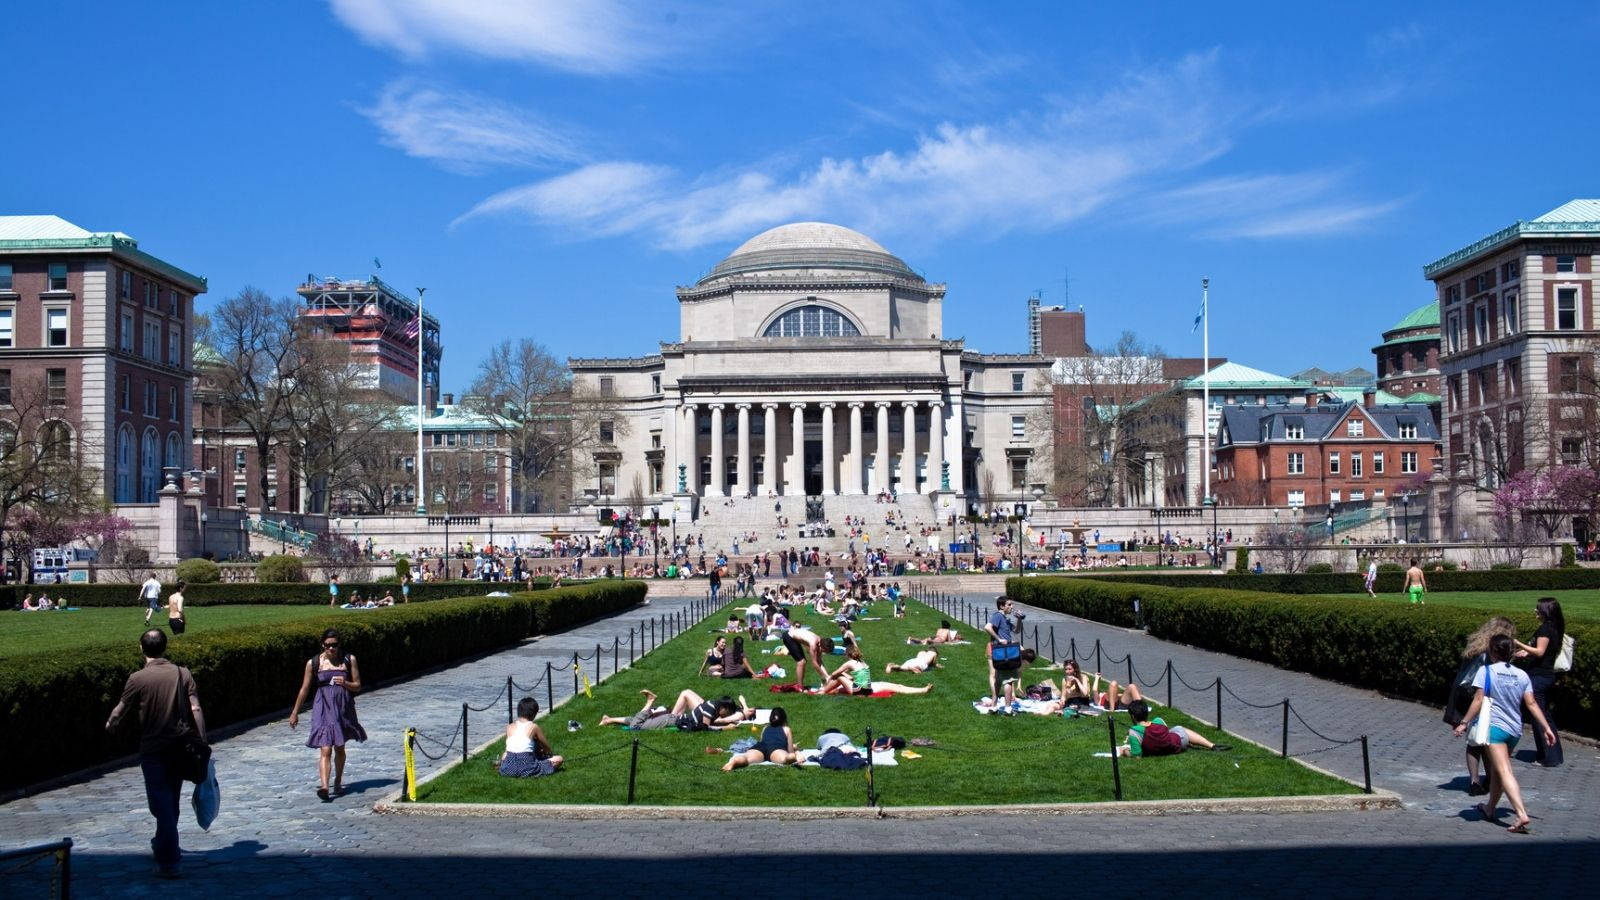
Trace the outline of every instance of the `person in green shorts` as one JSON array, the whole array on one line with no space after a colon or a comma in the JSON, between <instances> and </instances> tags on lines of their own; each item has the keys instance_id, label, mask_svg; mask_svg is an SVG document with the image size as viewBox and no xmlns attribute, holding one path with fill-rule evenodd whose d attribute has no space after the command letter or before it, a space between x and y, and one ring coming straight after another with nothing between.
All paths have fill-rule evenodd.
<instances>
[{"instance_id":1,"label":"person in green shorts","mask_svg":"<svg viewBox=\"0 0 1600 900\"><path fill-rule=\"evenodd\" d=\"M822 689L824 694L849 694L862 695L874 693L918 694L931 692L932 684L913 687L891 682L871 680L871 667L864 663L858 647L851 645L846 652L847 659L840 667L826 677Z\"/></svg>"},{"instance_id":2,"label":"person in green shorts","mask_svg":"<svg viewBox=\"0 0 1600 900\"><path fill-rule=\"evenodd\" d=\"M1426 590L1426 580L1417 558L1412 558L1405 577L1405 588L1411 604L1423 604Z\"/></svg>"}]
</instances>

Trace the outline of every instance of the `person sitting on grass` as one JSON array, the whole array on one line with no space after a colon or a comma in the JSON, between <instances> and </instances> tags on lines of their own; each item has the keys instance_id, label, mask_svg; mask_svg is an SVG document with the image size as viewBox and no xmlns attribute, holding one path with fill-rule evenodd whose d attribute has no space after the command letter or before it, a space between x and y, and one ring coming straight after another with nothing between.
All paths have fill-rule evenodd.
<instances>
[{"instance_id":1,"label":"person sitting on grass","mask_svg":"<svg viewBox=\"0 0 1600 900\"><path fill-rule=\"evenodd\" d=\"M851 646L846 651L846 661L827 677L822 689L824 694L843 694L864 695L873 693L918 694L928 693L932 688L931 684L915 687L882 681L871 681L871 669L863 660L858 648Z\"/></svg>"},{"instance_id":2,"label":"person sitting on grass","mask_svg":"<svg viewBox=\"0 0 1600 900\"><path fill-rule=\"evenodd\" d=\"M942 620L940 626L930 638L917 638L907 637L906 642L911 645L936 645L956 642L959 638L959 632L954 630L948 620Z\"/></svg>"},{"instance_id":3,"label":"person sitting on grass","mask_svg":"<svg viewBox=\"0 0 1600 900\"><path fill-rule=\"evenodd\" d=\"M1063 674L1059 690L1050 682L1045 682L1052 690L1054 697L1049 712L1056 713L1064 712L1067 708L1093 704L1095 692L1088 676L1083 673L1076 659L1068 659L1063 664Z\"/></svg>"},{"instance_id":4,"label":"person sitting on grass","mask_svg":"<svg viewBox=\"0 0 1600 900\"><path fill-rule=\"evenodd\" d=\"M724 655L721 670L721 677L726 679L751 678L755 677L755 671L746 655L744 636L736 636L733 640L733 644Z\"/></svg>"},{"instance_id":5,"label":"person sitting on grass","mask_svg":"<svg viewBox=\"0 0 1600 900\"><path fill-rule=\"evenodd\" d=\"M37 611L40 607L34 602L33 595L29 592L25 597L20 608L23 611Z\"/></svg>"},{"instance_id":6,"label":"person sitting on grass","mask_svg":"<svg viewBox=\"0 0 1600 900\"><path fill-rule=\"evenodd\" d=\"M920 674L924 673L930 668L942 668L937 651L929 649L918 652L914 657L901 664L886 663L885 674L901 671Z\"/></svg>"},{"instance_id":7,"label":"person sitting on grass","mask_svg":"<svg viewBox=\"0 0 1600 900\"><path fill-rule=\"evenodd\" d=\"M1181 726L1168 727L1161 718L1152 718L1148 704L1141 699L1129 704L1128 712L1133 721L1124 744L1117 748L1120 756L1153 756L1172 755L1184 752L1192 746L1215 751L1225 751L1231 748L1227 745L1215 744L1204 737Z\"/></svg>"},{"instance_id":8,"label":"person sitting on grass","mask_svg":"<svg viewBox=\"0 0 1600 900\"><path fill-rule=\"evenodd\" d=\"M554 754L540 727L535 721L540 709L537 699L525 697L518 702L516 720L506 726L505 749L497 764L499 774L510 777L540 777L552 774L562 765L563 758Z\"/></svg>"},{"instance_id":9,"label":"person sitting on grass","mask_svg":"<svg viewBox=\"0 0 1600 900\"><path fill-rule=\"evenodd\" d=\"M755 711L740 697L737 704L728 695L708 702L692 690L684 689L671 709L655 705L656 694L646 689L640 692L645 695L645 702L640 711L631 716L621 717L602 715L598 725L622 725L634 730L656 730L676 727L685 731L722 730L734 727L755 717Z\"/></svg>"},{"instance_id":10,"label":"person sitting on grass","mask_svg":"<svg viewBox=\"0 0 1600 900\"><path fill-rule=\"evenodd\" d=\"M810 663L825 682L828 676L828 669L821 663L821 655L833 653L833 642L830 638L820 637L803 625L795 623L780 633L785 650L795 662L795 679L793 683L797 689L803 689L806 664Z\"/></svg>"},{"instance_id":11,"label":"person sitting on grass","mask_svg":"<svg viewBox=\"0 0 1600 900\"><path fill-rule=\"evenodd\" d=\"M1092 688L1095 705L1107 711L1131 710L1131 704L1142 699L1142 695L1137 684L1130 683L1120 689L1117 681L1108 679L1106 691L1099 691L1102 675L1096 672L1092 677Z\"/></svg>"},{"instance_id":12,"label":"person sitting on grass","mask_svg":"<svg viewBox=\"0 0 1600 900\"><path fill-rule=\"evenodd\" d=\"M721 677L727 649L726 637L718 636L715 640L714 646L706 651L698 675L710 675L710 677Z\"/></svg>"},{"instance_id":13,"label":"person sitting on grass","mask_svg":"<svg viewBox=\"0 0 1600 900\"><path fill-rule=\"evenodd\" d=\"M745 632L746 628L739 618L737 614L730 614L725 625L724 632L728 634L737 634ZM757 626L754 621L748 625L752 630ZM759 613L758 611L756 621L759 621ZM759 606L755 608L759 611Z\"/></svg>"},{"instance_id":14,"label":"person sitting on grass","mask_svg":"<svg viewBox=\"0 0 1600 900\"><path fill-rule=\"evenodd\" d=\"M771 711L768 725L763 730L757 744L748 751L734 754L722 768L725 773L736 769L765 762L783 765L798 763L798 756L785 709L777 706Z\"/></svg>"}]
</instances>

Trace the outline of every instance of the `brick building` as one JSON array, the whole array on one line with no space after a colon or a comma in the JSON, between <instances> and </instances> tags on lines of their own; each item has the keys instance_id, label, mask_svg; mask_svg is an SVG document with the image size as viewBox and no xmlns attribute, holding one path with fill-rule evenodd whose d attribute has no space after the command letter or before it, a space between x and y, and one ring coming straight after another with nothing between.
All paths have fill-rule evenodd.
<instances>
[{"instance_id":1,"label":"brick building","mask_svg":"<svg viewBox=\"0 0 1600 900\"><path fill-rule=\"evenodd\" d=\"M1398 396L1408 398L1408 402L1437 403L1441 392L1439 361L1440 345L1439 303L1431 301L1410 313L1382 334L1382 342L1371 349L1375 356L1378 388Z\"/></svg>"},{"instance_id":2,"label":"brick building","mask_svg":"<svg viewBox=\"0 0 1600 900\"><path fill-rule=\"evenodd\" d=\"M1593 360L1600 331L1596 295L1600 282L1600 199L1577 199L1529 221L1519 221L1424 266L1424 276L1434 283L1443 324L1439 364L1442 387L1444 468L1434 512L1446 534L1487 535L1491 494L1506 478L1525 467L1593 462L1597 419Z\"/></svg>"},{"instance_id":3,"label":"brick building","mask_svg":"<svg viewBox=\"0 0 1600 900\"><path fill-rule=\"evenodd\" d=\"M134 239L120 232L90 232L53 215L0 217L0 408L14 411L25 402L21 392L40 389L54 411L49 427L63 429L87 461L102 473L105 497L116 503L155 503L164 468L184 469L190 422L190 359L194 297L206 290L206 280L141 250Z\"/></svg>"},{"instance_id":4,"label":"brick building","mask_svg":"<svg viewBox=\"0 0 1600 900\"><path fill-rule=\"evenodd\" d=\"M363 369L363 387L383 393L400 402L416 402L418 359L416 329L421 331L425 404L431 408L438 398L442 345L438 319L424 311L418 324L418 303L374 275L365 280L343 280L336 277L314 278L308 274L307 281L296 289L304 303L299 317L312 325L314 334L349 345L352 360Z\"/></svg>"},{"instance_id":5,"label":"brick building","mask_svg":"<svg viewBox=\"0 0 1600 900\"><path fill-rule=\"evenodd\" d=\"M1285 404L1229 406L1223 409L1216 450L1215 493L1223 505L1322 506L1334 503L1393 500L1416 489L1431 475L1432 460L1438 453L1439 431L1426 404L1379 405L1369 391L1362 402L1323 403L1316 392L1307 396L1305 405Z\"/></svg>"}]
</instances>

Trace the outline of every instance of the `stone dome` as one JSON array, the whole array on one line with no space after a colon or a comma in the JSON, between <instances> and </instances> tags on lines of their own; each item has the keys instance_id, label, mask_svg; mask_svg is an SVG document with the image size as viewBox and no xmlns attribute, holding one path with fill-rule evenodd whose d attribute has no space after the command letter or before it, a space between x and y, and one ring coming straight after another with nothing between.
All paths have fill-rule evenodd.
<instances>
[{"instance_id":1,"label":"stone dome","mask_svg":"<svg viewBox=\"0 0 1600 900\"><path fill-rule=\"evenodd\" d=\"M846 227L822 222L799 222L775 227L750 238L714 267L700 283L735 275L786 269L839 269L865 271L923 281L908 265L869 237Z\"/></svg>"}]
</instances>

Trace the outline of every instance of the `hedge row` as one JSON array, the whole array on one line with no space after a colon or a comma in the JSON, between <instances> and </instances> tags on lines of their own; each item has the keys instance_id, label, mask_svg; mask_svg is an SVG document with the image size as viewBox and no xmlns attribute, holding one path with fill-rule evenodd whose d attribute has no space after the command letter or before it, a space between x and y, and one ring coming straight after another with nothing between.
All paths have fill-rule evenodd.
<instances>
[{"instance_id":1,"label":"hedge row","mask_svg":"<svg viewBox=\"0 0 1600 900\"><path fill-rule=\"evenodd\" d=\"M187 585L184 592L186 604L197 607L236 604L263 605L326 605L329 601L328 584L240 582ZM90 584L28 585L0 585L0 609L19 606L24 595L43 593L76 607L136 607L142 605L137 584ZM517 590L520 583L468 581L421 582L411 585L410 601L415 602ZM341 583L340 594L342 603L358 591L363 598L380 598L387 590L400 600L402 587L395 583ZM551 579L535 580L534 590L548 589ZM172 585L164 585L163 596L171 592Z\"/></svg>"},{"instance_id":2,"label":"hedge row","mask_svg":"<svg viewBox=\"0 0 1600 900\"><path fill-rule=\"evenodd\" d=\"M1232 571L1222 574L1143 571L1094 577L1110 580L1174 587L1198 587L1289 594L1337 594L1365 592L1364 573L1281 574L1245 574ZM1429 590L1438 592L1600 589L1600 569L1570 568L1563 569L1478 570L1426 572ZM1401 593L1403 588L1404 571L1379 571L1375 589L1381 593Z\"/></svg>"},{"instance_id":3,"label":"hedge row","mask_svg":"<svg viewBox=\"0 0 1600 900\"><path fill-rule=\"evenodd\" d=\"M372 685L630 608L643 600L647 587L642 581L616 581L501 597L462 598L395 607L366 617L331 616L274 625L255 625L174 639L168 657L194 671L209 728L215 728L285 708L299 688L305 662L315 654L324 628L339 627L345 646L358 658L363 680ZM143 664L136 638L131 632L126 648L96 648L73 654L45 653L15 658L0 671L0 716L9 739L0 742L0 787L15 788L136 751L136 727L131 722L117 736L106 735L103 726L129 674ZM373 740L399 740L397 735L374 735ZM282 740L304 742L304 731Z\"/></svg>"},{"instance_id":4,"label":"hedge row","mask_svg":"<svg viewBox=\"0 0 1600 900\"><path fill-rule=\"evenodd\" d=\"M1021 602L1112 625L1136 626L1135 601L1150 633L1156 637L1256 660L1414 699L1442 708L1468 635L1491 616L1485 612L1442 605L1413 606L1379 600L1290 595L1211 588L1179 588L1132 583L1130 579L1102 580L1059 578L1008 578L1007 593ZM1600 735L1600 625L1568 620L1569 631L1577 641L1573 670L1558 680L1553 691L1554 715L1560 728L1588 735ZM1525 637L1538 625L1531 613L1511 616Z\"/></svg>"}]
</instances>

